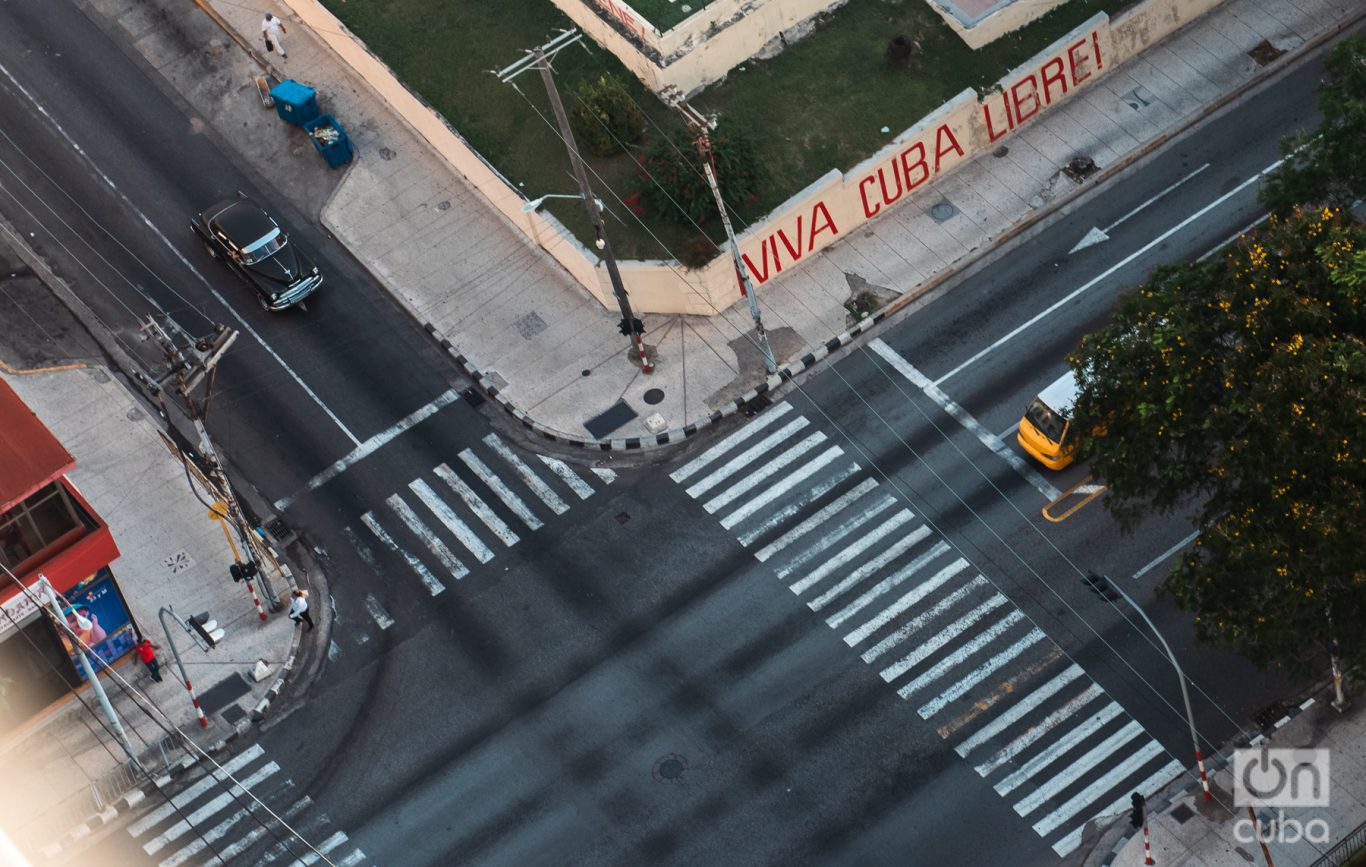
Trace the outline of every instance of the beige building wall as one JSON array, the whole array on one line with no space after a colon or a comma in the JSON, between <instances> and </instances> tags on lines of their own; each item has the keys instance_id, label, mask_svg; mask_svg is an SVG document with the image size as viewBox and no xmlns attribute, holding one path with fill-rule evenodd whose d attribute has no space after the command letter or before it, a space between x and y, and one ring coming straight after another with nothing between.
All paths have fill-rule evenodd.
<instances>
[{"instance_id":1,"label":"beige building wall","mask_svg":"<svg viewBox=\"0 0 1366 867\"><path fill-rule=\"evenodd\" d=\"M1114 59L1117 64L1125 62L1181 27L1200 17L1218 6L1221 0L1146 0L1146 2L1131 6L1120 12L1112 22Z\"/></svg>"},{"instance_id":2,"label":"beige building wall","mask_svg":"<svg viewBox=\"0 0 1366 867\"><path fill-rule=\"evenodd\" d=\"M931 7L968 46L976 50L1013 31L1021 28L1067 2L1069 0L1038 0L1034 3L1023 0L1011 4L971 26L965 25L950 11L933 0L926 0Z\"/></svg>"}]
</instances>

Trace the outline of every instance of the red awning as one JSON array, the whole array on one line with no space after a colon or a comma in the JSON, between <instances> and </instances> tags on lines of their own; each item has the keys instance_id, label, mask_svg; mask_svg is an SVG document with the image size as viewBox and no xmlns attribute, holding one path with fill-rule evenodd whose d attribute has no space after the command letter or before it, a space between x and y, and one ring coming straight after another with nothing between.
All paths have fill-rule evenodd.
<instances>
[{"instance_id":1,"label":"red awning","mask_svg":"<svg viewBox=\"0 0 1366 867\"><path fill-rule=\"evenodd\" d=\"M74 468L75 460L4 380L0 378L0 512L4 512L35 491Z\"/></svg>"}]
</instances>

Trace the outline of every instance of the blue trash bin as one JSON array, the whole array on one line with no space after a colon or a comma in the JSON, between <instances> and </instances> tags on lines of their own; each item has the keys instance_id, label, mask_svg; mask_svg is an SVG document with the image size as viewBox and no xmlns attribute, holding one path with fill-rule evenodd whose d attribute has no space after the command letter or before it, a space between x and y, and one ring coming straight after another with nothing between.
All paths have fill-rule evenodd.
<instances>
[{"instance_id":1,"label":"blue trash bin","mask_svg":"<svg viewBox=\"0 0 1366 867\"><path fill-rule=\"evenodd\" d=\"M275 101L275 105L278 116L286 122L301 127L322 115L317 102L316 91L293 80L285 80L273 87L270 92Z\"/></svg>"},{"instance_id":2,"label":"blue trash bin","mask_svg":"<svg viewBox=\"0 0 1366 867\"><path fill-rule=\"evenodd\" d=\"M337 168L351 161L353 157L353 148L345 129L332 114L325 114L302 125L314 146L331 168Z\"/></svg>"}]
</instances>

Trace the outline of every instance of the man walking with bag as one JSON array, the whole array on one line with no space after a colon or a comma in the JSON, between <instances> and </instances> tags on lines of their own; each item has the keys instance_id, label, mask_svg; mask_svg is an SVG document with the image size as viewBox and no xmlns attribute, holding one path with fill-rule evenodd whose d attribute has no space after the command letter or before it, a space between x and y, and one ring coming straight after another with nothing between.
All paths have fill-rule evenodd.
<instances>
[{"instance_id":1,"label":"man walking with bag","mask_svg":"<svg viewBox=\"0 0 1366 867\"><path fill-rule=\"evenodd\" d=\"M287 32L281 20L275 17L270 13L266 13L262 25L262 31L267 53L278 49L281 58L286 59L286 53L282 37Z\"/></svg>"}]
</instances>

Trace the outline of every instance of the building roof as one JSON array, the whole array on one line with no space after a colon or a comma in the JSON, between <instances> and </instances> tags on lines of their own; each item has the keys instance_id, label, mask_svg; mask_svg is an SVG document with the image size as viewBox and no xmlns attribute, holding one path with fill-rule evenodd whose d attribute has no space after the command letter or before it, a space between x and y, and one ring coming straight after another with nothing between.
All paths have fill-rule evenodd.
<instances>
[{"instance_id":1,"label":"building roof","mask_svg":"<svg viewBox=\"0 0 1366 867\"><path fill-rule=\"evenodd\" d=\"M76 461L4 380L0 378L0 512L5 511L32 493L73 468Z\"/></svg>"}]
</instances>

